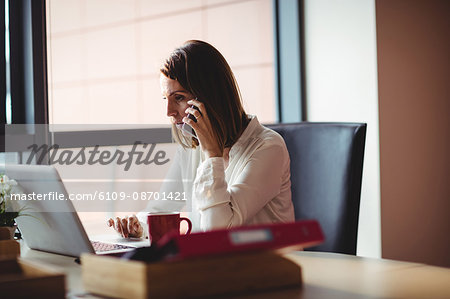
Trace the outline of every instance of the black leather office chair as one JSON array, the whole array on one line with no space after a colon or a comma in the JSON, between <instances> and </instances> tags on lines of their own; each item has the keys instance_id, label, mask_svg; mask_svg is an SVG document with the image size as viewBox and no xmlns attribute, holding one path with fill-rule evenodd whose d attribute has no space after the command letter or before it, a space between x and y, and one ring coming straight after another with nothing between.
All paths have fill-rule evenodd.
<instances>
[{"instance_id":1,"label":"black leather office chair","mask_svg":"<svg viewBox=\"0 0 450 299\"><path fill-rule=\"evenodd\" d=\"M312 123L305 122L301 123L267 125L276 131L284 138L290 155L291 165L292 198L294 205L296 219L316 219L320 222L326 238L324 243L308 250L343 253L356 255L356 250L363 161L366 131L366 124L358 123Z\"/></svg>"}]
</instances>

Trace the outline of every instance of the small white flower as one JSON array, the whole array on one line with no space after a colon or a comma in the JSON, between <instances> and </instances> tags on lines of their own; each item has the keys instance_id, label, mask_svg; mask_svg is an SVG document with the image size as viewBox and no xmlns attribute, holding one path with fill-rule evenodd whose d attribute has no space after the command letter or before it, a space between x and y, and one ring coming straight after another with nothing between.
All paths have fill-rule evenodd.
<instances>
[{"instance_id":1,"label":"small white flower","mask_svg":"<svg viewBox=\"0 0 450 299\"><path fill-rule=\"evenodd\" d=\"M11 190L13 186L17 186L18 185L16 181L12 179L5 175L1 175L0 178L0 193L3 195L8 195Z\"/></svg>"}]
</instances>

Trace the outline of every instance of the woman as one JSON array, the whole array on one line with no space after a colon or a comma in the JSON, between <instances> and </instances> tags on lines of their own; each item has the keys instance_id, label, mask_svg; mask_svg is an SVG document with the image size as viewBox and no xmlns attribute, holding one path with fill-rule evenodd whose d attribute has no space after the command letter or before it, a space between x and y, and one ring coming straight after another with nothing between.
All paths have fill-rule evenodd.
<instances>
[{"instance_id":1,"label":"woman","mask_svg":"<svg viewBox=\"0 0 450 299\"><path fill-rule=\"evenodd\" d=\"M171 54L161 69L160 82L161 91L167 102L167 115L171 118L173 135L175 139L184 149L179 150L168 177L181 179L192 178L194 183L182 185L183 190L192 197L191 218L195 230L205 230L255 224L294 221L294 212L291 199L290 180L290 159L283 138L275 132L260 125L256 117L247 115L243 108L237 83L228 64L222 55L211 45L202 41L190 40ZM113 226L123 237L140 237L145 235L145 225L134 216L124 218L108 219L108 225ZM182 130L184 123L192 127L196 137L187 137Z\"/></svg>"}]
</instances>

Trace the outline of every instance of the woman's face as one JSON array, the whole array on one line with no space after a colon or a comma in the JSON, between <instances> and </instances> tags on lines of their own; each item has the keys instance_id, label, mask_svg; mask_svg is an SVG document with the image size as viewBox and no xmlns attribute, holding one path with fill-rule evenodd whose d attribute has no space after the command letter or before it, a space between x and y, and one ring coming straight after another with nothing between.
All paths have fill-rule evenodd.
<instances>
[{"instance_id":1,"label":"woman's face","mask_svg":"<svg viewBox=\"0 0 450 299\"><path fill-rule=\"evenodd\" d=\"M167 116L170 117L173 124L179 124L183 123L182 120L187 114L185 111L189 106L186 101L193 99L193 95L187 91L180 85L178 81L169 78L162 74L160 76L160 84L161 92L163 97L167 102Z\"/></svg>"}]
</instances>

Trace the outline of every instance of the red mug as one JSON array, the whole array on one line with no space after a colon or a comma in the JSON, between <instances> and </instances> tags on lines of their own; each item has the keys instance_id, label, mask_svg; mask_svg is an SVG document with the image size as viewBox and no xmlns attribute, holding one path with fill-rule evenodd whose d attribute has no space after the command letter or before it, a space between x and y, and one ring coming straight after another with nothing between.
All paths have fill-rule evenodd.
<instances>
[{"instance_id":1,"label":"red mug","mask_svg":"<svg viewBox=\"0 0 450 299\"><path fill-rule=\"evenodd\" d=\"M186 234L190 233L192 228L192 224L190 220L184 217L180 217L180 213L156 213L150 214L147 217L148 228L150 243L157 242L166 234L174 230L179 232L180 228L180 224L184 219L188 224L188 230Z\"/></svg>"}]
</instances>

